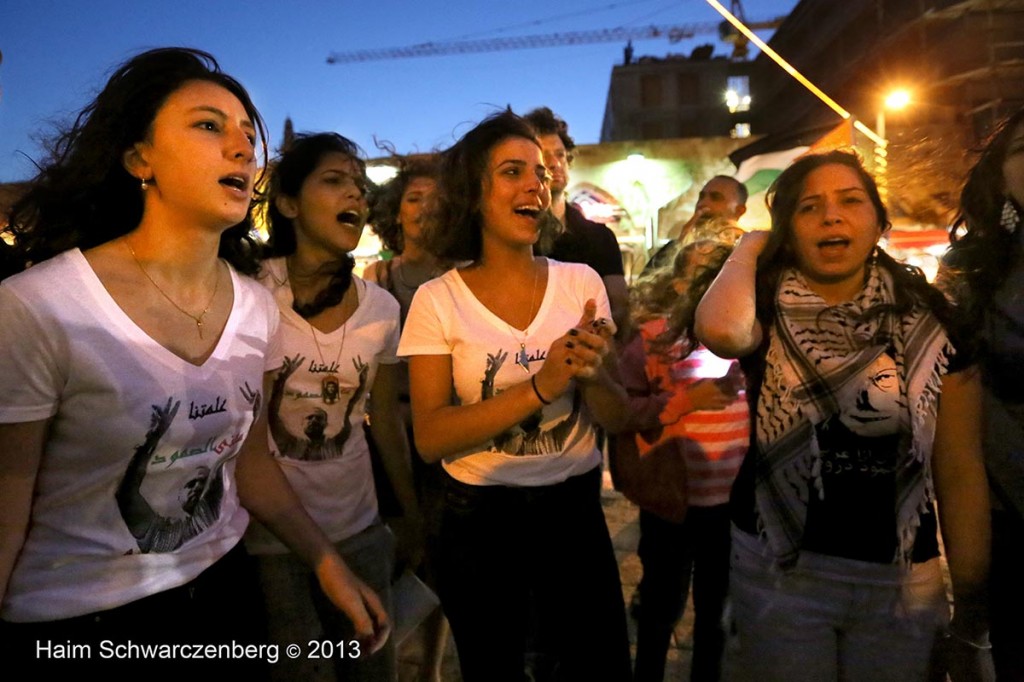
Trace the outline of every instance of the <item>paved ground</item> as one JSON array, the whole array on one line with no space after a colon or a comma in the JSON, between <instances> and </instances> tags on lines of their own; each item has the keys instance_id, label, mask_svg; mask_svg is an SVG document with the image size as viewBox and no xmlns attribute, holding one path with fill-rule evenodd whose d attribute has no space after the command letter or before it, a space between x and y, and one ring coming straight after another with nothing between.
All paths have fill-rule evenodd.
<instances>
[{"instance_id":1,"label":"paved ground","mask_svg":"<svg viewBox=\"0 0 1024 682\"><path fill-rule=\"evenodd\" d=\"M639 531L637 507L612 490L607 475L602 496L602 503L618 561L624 598L628 604L641 576L640 562L636 554ZM692 604L688 604L684 617L678 625L668 657L665 680L673 682L689 679L689 669L692 646ZM414 634L402 649L400 657L400 682L418 682L419 643ZM453 642L449 641L442 677L444 682L461 682ZM635 622L628 618L631 642L635 645Z\"/></svg>"}]
</instances>

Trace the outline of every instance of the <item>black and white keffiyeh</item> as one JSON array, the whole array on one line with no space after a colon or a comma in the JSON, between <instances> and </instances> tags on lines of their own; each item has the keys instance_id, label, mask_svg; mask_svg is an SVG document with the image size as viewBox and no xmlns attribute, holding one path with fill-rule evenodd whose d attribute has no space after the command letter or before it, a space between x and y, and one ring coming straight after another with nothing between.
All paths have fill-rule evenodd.
<instances>
[{"instance_id":1,"label":"black and white keffiyeh","mask_svg":"<svg viewBox=\"0 0 1024 682\"><path fill-rule=\"evenodd\" d=\"M801 274L792 268L783 273L776 295L776 320L770 329L765 372L756 415L757 460L755 497L759 525L779 565L784 568L796 562L804 530L809 494L824 495L821 478L821 460L815 427L840 410L836 395L856 379L883 353L893 353L899 380L899 446L897 456L895 508L898 534L896 563L909 564L920 515L934 499L930 463L941 380L953 349L939 321L925 308L917 307L902 316L893 313L893 282L890 274L872 263L863 290L852 300L832 307L809 288Z\"/></svg>"}]
</instances>

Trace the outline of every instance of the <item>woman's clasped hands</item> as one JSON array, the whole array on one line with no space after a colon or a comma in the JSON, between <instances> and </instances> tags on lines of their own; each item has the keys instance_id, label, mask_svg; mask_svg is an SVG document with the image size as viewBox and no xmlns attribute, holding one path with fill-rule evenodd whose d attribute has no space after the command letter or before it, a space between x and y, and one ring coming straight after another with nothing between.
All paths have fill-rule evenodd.
<instances>
[{"instance_id":1,"label":"woman's clasped hands","mask_svg":"<svg viewBox=\"0 0 1024 682\"><path fill-rule=\"evenodd\" d=\"M611 349L611 340L616 332L616 326L612 320L604 317L596 318L596 302L591 299L586 302L583 314L577 324L551 344L544 364L536 376L535 382L540 392L549 402L568 390L573 380L593 381L603 366L604 359Z\"/></svg>"}]
</instances>

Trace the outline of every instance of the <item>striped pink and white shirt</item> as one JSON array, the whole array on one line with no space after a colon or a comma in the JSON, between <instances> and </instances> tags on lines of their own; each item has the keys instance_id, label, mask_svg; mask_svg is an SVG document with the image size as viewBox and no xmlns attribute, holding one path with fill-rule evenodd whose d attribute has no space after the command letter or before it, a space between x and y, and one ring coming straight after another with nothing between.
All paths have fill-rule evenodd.
<instances>
[{"instance_id":1,"label":"striped pink and white shirt","mask_svg":"<svg viewBox=\"0 0 1024 682\"><path fill-rule=\"evenodd\" d=\"M680 360L672 360L686 351L680 343L673 347L669 357L651 351L651 343L667 326L665 319L656 319L642 325L639 334L622 351L620 370L633 408L630 427L634 432L619 437L634 437L641 457L656 449L659 456L679 456L685 464L687 498L689 506L708 507L728 503L731 487L749 445L749 412L744 391L740 391L734 401L722 410L694 410L686 395L686 389L701 380L724 377L735 361L723 360L701 346Z\"/></svg>"}]
</instances>

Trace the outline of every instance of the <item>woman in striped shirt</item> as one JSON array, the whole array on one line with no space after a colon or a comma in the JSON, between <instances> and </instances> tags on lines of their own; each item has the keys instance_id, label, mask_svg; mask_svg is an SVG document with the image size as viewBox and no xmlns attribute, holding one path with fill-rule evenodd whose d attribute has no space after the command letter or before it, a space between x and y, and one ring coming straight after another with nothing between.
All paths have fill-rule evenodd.
<instances>
[{"instance_id":1,"label":"woman in striped shirt","mask_svg":"<svg viewBox=\"0 0 1024 682\"><path fill-rule=\"evenodd\" d=\"M641 505L639 554L642 564L635 678L639 682L662 680L670 636L684 609L692 575L695 610L694 652L691 673L692 680L718 680L724 636L720 623L728 582L730 536L728 504L730 490L749 442L749 413L742 389L744 380L737 363L720 359L698 344L692 332L693 313L702 295L729 254L729 248L709 241L698 241L678 250L671 267L663 268L638 283L633 292L632 313L638 332L622 350L620 370L631 401L633 432L620 435L617 446L623 474L627 460L638 465L632 471L652 473L652 480L625 481L628 495Z\"/></svg>"}]
</instances>

